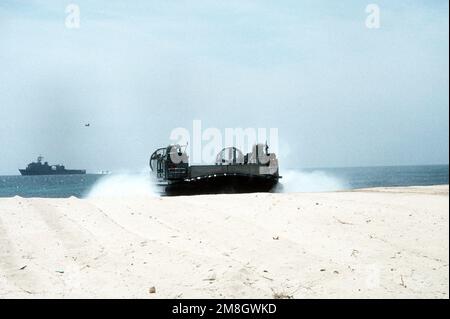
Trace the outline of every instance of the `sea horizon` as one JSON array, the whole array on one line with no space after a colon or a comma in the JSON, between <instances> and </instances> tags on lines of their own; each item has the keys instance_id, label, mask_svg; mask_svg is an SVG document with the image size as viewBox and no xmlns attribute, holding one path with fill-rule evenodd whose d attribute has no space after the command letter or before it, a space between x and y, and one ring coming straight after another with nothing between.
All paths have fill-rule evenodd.
<instances>
[{"instance_id":1,"label":"sea horizon","mask_svg":"<svg viewBox=\"0 0 450 319\"><path fill-rule=\"evenodd\" d=\"M279 169L281 177L277 192L315 192L348 190L364 188L389 187L399 187L445 185L449 185L449 164L430 164L426 165L371 166L361 167L331 167L294 169L284 168ZM101 183L103 189L114 188L114 192L130 194L134 192L140 193L153 187L150 177L150 172L139 171L126 173L121 171L108 174L89 173L82 175L38 175L32 176L10 175L0 175L0 197L12 197L16 196L27 197L60 198L65 198L73 196L80 198L85 198Z\"/></svg>"},{"instance_id":2,"label":"sea horizon","mask_svg":"<svg viewBox=\"0 0 450 319\"><path fill-rule=\"evenodd\" d=\"M338 169L366 168L376 168L387 167L385 168L394 167L411 167L434 166L450 166L450 163L438 163L436 164L388 164L386 165L382 164L372 165L340 166L306 166L298 168L297 167L287 166L280 165L280 170L305 170ZM107 173L99 173L103 171L101 170L86 170L86 175L99 175L122 174L125 172L128 174L141 174L143 171L135 170L128 170L120 169L115 171L114 170L102 170ZM17 168L18 173L0 173L0 177L15 176L22 176ZM201 165L193 163L192 165Z\"/></svg>"}]
</instances>

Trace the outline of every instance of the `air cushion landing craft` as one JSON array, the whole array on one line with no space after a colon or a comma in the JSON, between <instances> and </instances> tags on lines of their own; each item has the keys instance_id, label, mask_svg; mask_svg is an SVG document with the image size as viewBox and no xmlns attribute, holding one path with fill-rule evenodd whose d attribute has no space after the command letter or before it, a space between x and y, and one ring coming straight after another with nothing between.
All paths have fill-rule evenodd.
<instances>
[{"instance_id":1,"label":"air cushion landing craft","mask_svg":"<svg viewBox=\"0 0 450 319\"><path fill-rule=\"evenodd\" d=\"M158 186L164 195L184 195L257 192L268 192L273 190L281 177L279 173L278 161L275 153L269 153L267 144L255 144L251 152L244 155L240 150L234 147L225 148L217 154L215 163L210 165L190 165L188 156L185 151L185 147L178 145L170 145L156 150L150 157L149 164Z\"/></svg>"}]
</instances>

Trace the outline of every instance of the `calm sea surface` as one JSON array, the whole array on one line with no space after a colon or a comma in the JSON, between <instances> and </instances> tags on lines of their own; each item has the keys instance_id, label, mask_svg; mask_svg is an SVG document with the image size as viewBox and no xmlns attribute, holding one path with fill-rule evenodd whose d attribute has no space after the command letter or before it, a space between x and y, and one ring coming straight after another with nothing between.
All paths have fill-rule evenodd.
<instances>
[{"instance_id":1,"label":"calm sea surface","mask_svg":"<svg viewBox=\"0 0 450 319\"><path fill-rule=\"evenodd\" d=\"M381 167L334 168L306 169L300 172L320 172L342 181L347 189L374 187L403 186L436 185L449 184L449 165L430 165L428 166L403 166ZM86 175L35 176L0 176L0 197L10 197L18 195L24 197L48 197L61 198L73 196L78 197L82 197L86 195L99 180L108 178L112 175L100 175L88 174Z\"/></svg>"}]
</instances>

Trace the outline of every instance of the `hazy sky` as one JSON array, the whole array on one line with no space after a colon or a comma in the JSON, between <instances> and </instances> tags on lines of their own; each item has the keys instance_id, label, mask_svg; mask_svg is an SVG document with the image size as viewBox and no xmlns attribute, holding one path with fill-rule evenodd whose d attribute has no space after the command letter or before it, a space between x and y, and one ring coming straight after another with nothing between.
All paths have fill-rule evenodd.
<instances>
[{"instance_id":1,"label":"hazy sky","mask_svg":"<svg viewBox=\"0 0 450 319\"><path fill-rule=\"evenodd\" d=\"M147 166L148 157L154 148L168 144L171 130L179 126L191 129L193 119L201 119L204 127L256 127L278 127L281 146L281 164L290 167L356 166L449 163L449 82L448 1L283 1L223 0L96 1L0 0L0 174L14 174L41 153L52 163L62 163L71 168L85 168L92 172L100 170L138 170ZM71 1L80 7L80 29L70 29L65 27L66 7ZM366 28L366 6L373 2L380 7L380 29Z\"/></svg>"}]
</instances>

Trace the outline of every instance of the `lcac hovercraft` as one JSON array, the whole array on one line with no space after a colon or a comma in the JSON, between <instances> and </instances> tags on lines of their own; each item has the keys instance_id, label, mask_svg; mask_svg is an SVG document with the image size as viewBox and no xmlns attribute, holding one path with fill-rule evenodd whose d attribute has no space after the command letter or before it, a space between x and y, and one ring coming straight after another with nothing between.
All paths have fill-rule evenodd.
<instances>
[{"instance_id":1,"label":"lcac hovercraft","mask_svg":"<svg viewBox=\"0 0 450 319\"><path fill-rule=\"evenodd\" d=\"M275 153L270 153L267 144L257 144L252 147L252 152L244 154L238 149L234 147L225 148L217 154L215 163L210 165L190 165L188 156L185 150L186 146L172 145L157 149L151 156L149 161L150 169L163 195L184 195L207 194L236 193L263 192L269 192L273 190L280 180L278 161Z\"/></svg>"}]
</instances>

